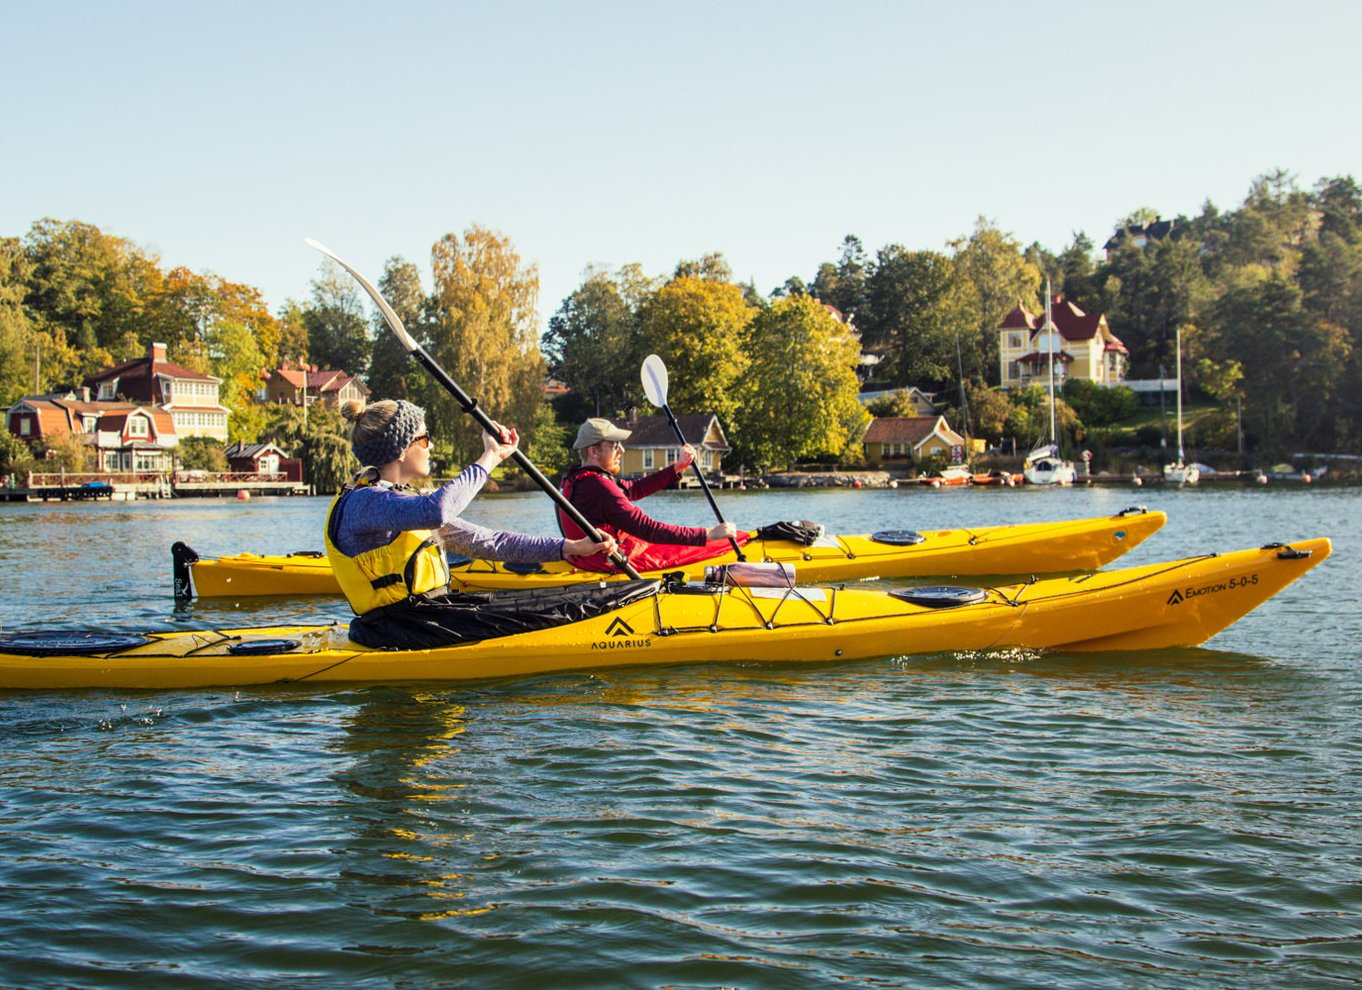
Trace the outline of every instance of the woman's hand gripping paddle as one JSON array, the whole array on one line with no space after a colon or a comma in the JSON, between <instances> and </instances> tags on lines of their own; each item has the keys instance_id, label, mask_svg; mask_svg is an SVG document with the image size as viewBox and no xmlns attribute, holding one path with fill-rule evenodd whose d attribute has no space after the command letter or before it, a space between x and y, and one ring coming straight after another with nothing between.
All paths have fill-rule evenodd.
<instances>
[{"instance_id":1,"label":"woman's hand gripping paddle","mask_svg":"<svg viewBox=\"0 0 1362 990\"><path fill-rule=\"evenodd\" d=\"M411 356L429 372L455 399L459 404L488 434L501 439L501 435L490 418L407 332L401 320L373 285L354 268L326 247L309 238L305 243L333 260L353 276L376 304L388 326ZM511 455L516 462L554 501L590 539L600 542L604 538L539 470L522 451L518 449ZM630 578L639 579L640 575L617 550L609 559Z\"/></svg>"}]
</instances>

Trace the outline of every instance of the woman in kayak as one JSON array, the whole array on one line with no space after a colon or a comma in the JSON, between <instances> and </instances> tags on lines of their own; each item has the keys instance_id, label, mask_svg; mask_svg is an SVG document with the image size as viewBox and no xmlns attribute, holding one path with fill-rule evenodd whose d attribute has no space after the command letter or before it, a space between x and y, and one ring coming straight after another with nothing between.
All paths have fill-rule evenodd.
<instances>
[{"instance_id":1,"label":"woman in kayak","mask_svg":"<svg viewBox=\"0 0 1362 990\"><path fill-rule=\"evenodd\" d=\"M681 477L696 455L693 446L685 444L677 461L648 476L632 481L619 481L624 441L632 434L604 418L590 418L582 424L574 444L582 463L566 472L560 486L564 495L583 516L603 533L614 537L626 558L638 571L667 569L721 556L731 550L730 538L744 544L750 536L727 521L708 527L672 525L652 518L633 503L671 485ZM615 571L606 554L594 553L588 556L574 556L572 563L580 568L597 571ZM583 532L560 507L558 514L559 528L569 537Z\"/></svg>"},{"instance_id":2,"label":"woman in kayak","mask_svg":"<svg viewBox=\"0 0 1362 990\"><path fill-rule=\"evenodd\" d=\"M614 549L614 540L548 538L488 529L459 518L496 466L516 451L519 439L515 430L499 426L499 438L483 433L483 454L452 481L430 492L417 492L412 483L430 476L429 438L422 409L406 401L384 400L372 403L346 402L340 413L350 424L350 444L363 467L332 503L324 537L329 561L357 617L351 624L351 638L371 648L424 648L519 631L524 601L509 609L496 607L489 595L451 593L446 548L477 558L526 563L563 559L565 555L607 553Z\"/></svg>"}]
</instances>

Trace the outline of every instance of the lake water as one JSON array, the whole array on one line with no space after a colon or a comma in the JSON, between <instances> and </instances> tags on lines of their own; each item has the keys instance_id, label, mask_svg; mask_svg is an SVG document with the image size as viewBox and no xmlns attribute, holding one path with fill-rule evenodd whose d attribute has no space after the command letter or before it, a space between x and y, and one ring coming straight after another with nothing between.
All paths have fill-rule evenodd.
<instances>
[{"instance_id":1,"label":"lake water","mask_svg":"<svg viewBox=\"0 0 1362 990\"><path fill-rule=\"evenodd\" d=\"M0 693L0 985L8 987L471 987L1354 988L1362 978L1362 584L1358 578L1362 488L1252 488L953 491L884 490L721 493L721 507L740 526L810 517L841 533L1077 518L1142 504L1169 512L1169 525L1126 558L1131 564L1321 535L1335 539L1335 556L1203 648L1094 656L946 654L821 667L708 665L585 673L462 686L278 687L236 691ZM177 612L171 599L169 544L182 538L204 554L319 548L325 499L0 505L0 627L103 625L150 628L346 619L338 599L198 603ZM482 497L468 515L489 525L552 533L549 505L541 494ZM698 524L711 519L702 494L655 495L646 506L663 519Z\"/></svg>"}]
</instances>

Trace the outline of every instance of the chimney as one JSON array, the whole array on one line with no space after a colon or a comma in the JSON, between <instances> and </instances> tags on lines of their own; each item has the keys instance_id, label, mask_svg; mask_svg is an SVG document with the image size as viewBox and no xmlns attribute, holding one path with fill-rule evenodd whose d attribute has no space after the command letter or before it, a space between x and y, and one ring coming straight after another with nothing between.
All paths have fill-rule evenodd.
<instances>
[{"instance_id":1,"label":"chimney","mask_svg":"<svg viewBox=\"0 0 1362 990\"><path fill-rule=\"evenodd\" d=\"M148 355L153 363L164 363L167 361L166 350L166 345L163 343L153 343L149 345Z\"/></svg>"}]
</instances>

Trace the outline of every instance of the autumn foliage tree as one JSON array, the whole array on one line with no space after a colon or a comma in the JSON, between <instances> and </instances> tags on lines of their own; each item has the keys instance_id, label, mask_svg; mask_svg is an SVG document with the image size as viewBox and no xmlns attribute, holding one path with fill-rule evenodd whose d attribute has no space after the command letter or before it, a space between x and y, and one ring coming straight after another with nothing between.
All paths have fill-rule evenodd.
<instances>
[{"instance_id":1,"label":"autumn foliage tree","mask_svg":"<svg viewBox=\"0 0 1362 990\"><path fill-rule=\"evenodd\" d=\"M545 363L539 348L537 306L539 286L537 266L525 264L507 237L476 224L460 235L446 234L432 249L434 281L430 322L425 326L425 345L433 358L496 420L517 429L528 443L543 394ZM453 398L439 392L429 400L428 417L441 441L450 442L456 460L472 459L481 451L480 426L463 414Z\"/></svg>"},{"instance_id":2,"label":"autumn foliage tree","mask_svg":"<svg viewBox=\"0 0 1362 990\"><path fill-rule=\"evenodd\" d=\"M755 310L745 301L741 288L730 282L692 275L673 277L654 294L643 307L642 334L649 347L663 359L669 370L669 405L678 413L715 413L722 422L731 422L740 405L740 385L750 366L749 329Z\"/></svg>"},{"instance_id":3,"label":"autumn foliage tree","mask_svg":"<svg viewBox=\"0 0 1362 990\"><path fill-rule=\"evenodd\" d=\"M741 460L757 469L783 467L796 460L810 458L857 460L861 454L860 442L870 417L858 399L858 383L855 372L860 346L846 324L835 318L823 305L805 294L781 298L755 317L749 338L750 367L740 386L741 403L735 415L733 435Z\"/></svg>"}]
</instances>

